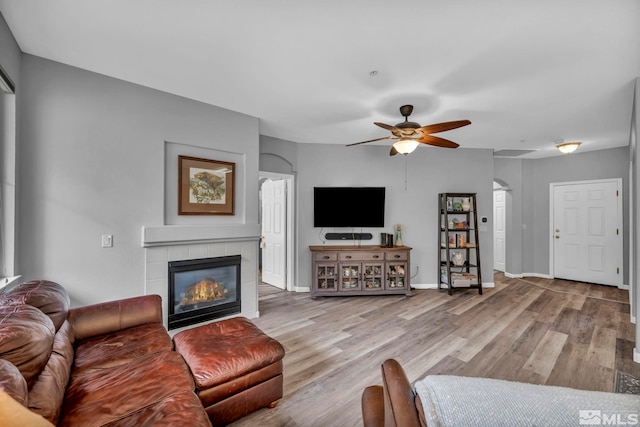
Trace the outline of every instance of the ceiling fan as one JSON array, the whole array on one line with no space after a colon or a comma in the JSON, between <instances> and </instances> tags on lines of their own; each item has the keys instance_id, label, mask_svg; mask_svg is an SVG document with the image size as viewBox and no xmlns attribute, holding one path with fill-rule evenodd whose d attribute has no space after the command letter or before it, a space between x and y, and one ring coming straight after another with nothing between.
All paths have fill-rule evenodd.
<instances>
[{"instance_id":1,"label":"ceiling fan","mask_svg":"<svg viewBox=\"0 0 640 427\"><path fill-rule=\"evenodd\" d=\"M400 107L400 113L406 120L393 126L378 122L374 122L374 124L387 130L391 131L392 135L380 138L349 144L346 146L351 146L389 139L396 141L391 148L390 155L393 156L399 153L406 155L414 151L420 143L441 147L450 148L456 148L460 145L449 140L432 135L434 133L438 133L462 127L472 123L468 120L462 120L446 122L423 126L415 122L407 121L413 110L413 105L404 105Z\"/></svg>"}]
</instances>

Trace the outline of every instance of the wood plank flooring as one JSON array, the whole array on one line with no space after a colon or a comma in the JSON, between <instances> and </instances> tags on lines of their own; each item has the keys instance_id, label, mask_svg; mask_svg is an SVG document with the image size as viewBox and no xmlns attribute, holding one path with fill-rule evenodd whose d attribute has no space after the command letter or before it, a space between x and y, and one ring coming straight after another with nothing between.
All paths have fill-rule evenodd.
<instances>
[{"instance_id":1,"label":"wood plank flooring","mask_svg":"<svg viewBox=\"0 0 640 427\"><path fill-rule=\"evenodd\" d=\"M253 320L264 332L280 341L287 351L284 361L284 397L276 408L260 410L234 423L234 427L257 426L361 426L360 394L367 385L380 384L380 365L386 358L395 358L402 364L411 382L430 374L445 374L497 378L531 383L556 385L590 390L613 391L615 369L640 377L640 365L633 362L634 328L629 319L628 292L611 287L559 280L533 278L510 279L496 273L494 280L496 287L485 289L483 296L472 290L459 290L450 296L443 290L414 290L413 296L329 297L311 300L307 294L285 292L267 285L260 285L260 318Z\"/></svg>"}]
</instances>

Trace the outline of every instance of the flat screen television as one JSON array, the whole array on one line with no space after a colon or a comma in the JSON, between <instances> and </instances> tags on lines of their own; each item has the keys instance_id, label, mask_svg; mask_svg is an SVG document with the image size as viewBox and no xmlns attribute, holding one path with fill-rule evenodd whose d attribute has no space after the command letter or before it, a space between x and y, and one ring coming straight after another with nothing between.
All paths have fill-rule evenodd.
<instances>
[{"instance_id":1,"label":"flat screen television","mask_svg":"<svg viewBox=\"0 0 640 427\"><path fill-rule=\"evenodd\" d=\"M385 209L385 187L314 187L314 227L384 227Z\"/></svg>"}]
</instances>

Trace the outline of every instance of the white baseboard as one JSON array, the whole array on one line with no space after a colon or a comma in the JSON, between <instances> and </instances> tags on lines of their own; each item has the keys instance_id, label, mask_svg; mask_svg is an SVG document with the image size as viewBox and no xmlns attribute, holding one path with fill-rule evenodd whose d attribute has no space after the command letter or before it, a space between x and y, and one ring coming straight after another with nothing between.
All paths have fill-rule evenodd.
<instances>
[{"instance_id":1,"label":"white baseboard","mask_svg":"<svg viewBox=\"0 0 640 427\"><path fill-rule=\"evenodd\" d=\"M634 362L639 363L640 363L640 352L636 346L634 349L633 358Z\"/></svg>"},{"instance_id":2,"label":"white baseboard","mask_svg":"<svg viewBox=\"0 0 640 427\"><path fill-rule=\"evenodd\" d=\"M510 278L518 279L523 278L523 275L521 274L516 274L510 273L505 271L504 273L505 277Z\"/></svg>"},{"instance_id":3,"label":"white baseboard","mask_svg":"<svg viewBox=\"0 0 640 427\"><path fill-rule=\"evenodd\" d=\"M437 289L437 284L414 284L412 283L410 288L422 290L431 289Z\"/></svg>"},{"instance_id":4,"label":"white baseboard","mask_svg":"<svg viewBox=\"0 0 640 427\"><path fill-rule=\"evenodd\" d=\"M625 284L622 284L618 286L618 288L624 290L628 290L630 289L629 285Z\"/></svg>"},{"instance_id":5,"label":"white baseboard","mask_svg":"<svg viewBox=\"0 0 640 427\"><path fill-rule=\"evenodd\" d=\"M522 273L516 274L505 272L504 273L505 277L511 278L515 278L534 277L548 279L553 279L554 277L550 275L546 274L536 273Z\"/></svg>"},{"instance_id":6,"label":"white baseboard","mask_svg":"<svg viewBox=\"0 0 640 427\"><path fill-rule=\"evenodd\" d=\"M439 285L435 284L415 284L411 283L411 288L420 290L431 289L437 289ZM495 283L491 282L483 282L482 288L493 288L495 287Z\"/></svg>"},{"instance_id":7,"label":"white baseboard","mask_svg":"<svg viewBox=\"0 0 640 427\"><path fill-rule=\"evenodd\" d=\"M630 321L632 324L636 324L636 316L632 315L630 315Z\"/></svg>"},{"instance_id":8,"label":"white baseboard","mask_svg":"<svg viewBox=\"0 0 640 427\"><path fill-rule=\"evenodd\" d=\"M293 288L294 293L295 292L305 292L309 293L310 291L310 287L305 287L297 286Z\"/></svg>"}]
</instances>

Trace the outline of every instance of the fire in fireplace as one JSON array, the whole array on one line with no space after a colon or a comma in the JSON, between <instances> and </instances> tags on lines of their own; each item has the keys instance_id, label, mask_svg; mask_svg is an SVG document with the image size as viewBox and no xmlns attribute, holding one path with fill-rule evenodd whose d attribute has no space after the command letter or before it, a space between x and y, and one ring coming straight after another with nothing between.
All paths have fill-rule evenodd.
<instances>
[{"instance_id":1,"label":"fire in fireplace","mask_svg":"<svg viewBox=\"0 0 640 427\"><path fill-rule=\"evenodd\" d=\"M168 329L173 329L241 312L241 282L240 277L241 255L230 256L169 262L169 318Z\"/></svg>"}]
</instances>

